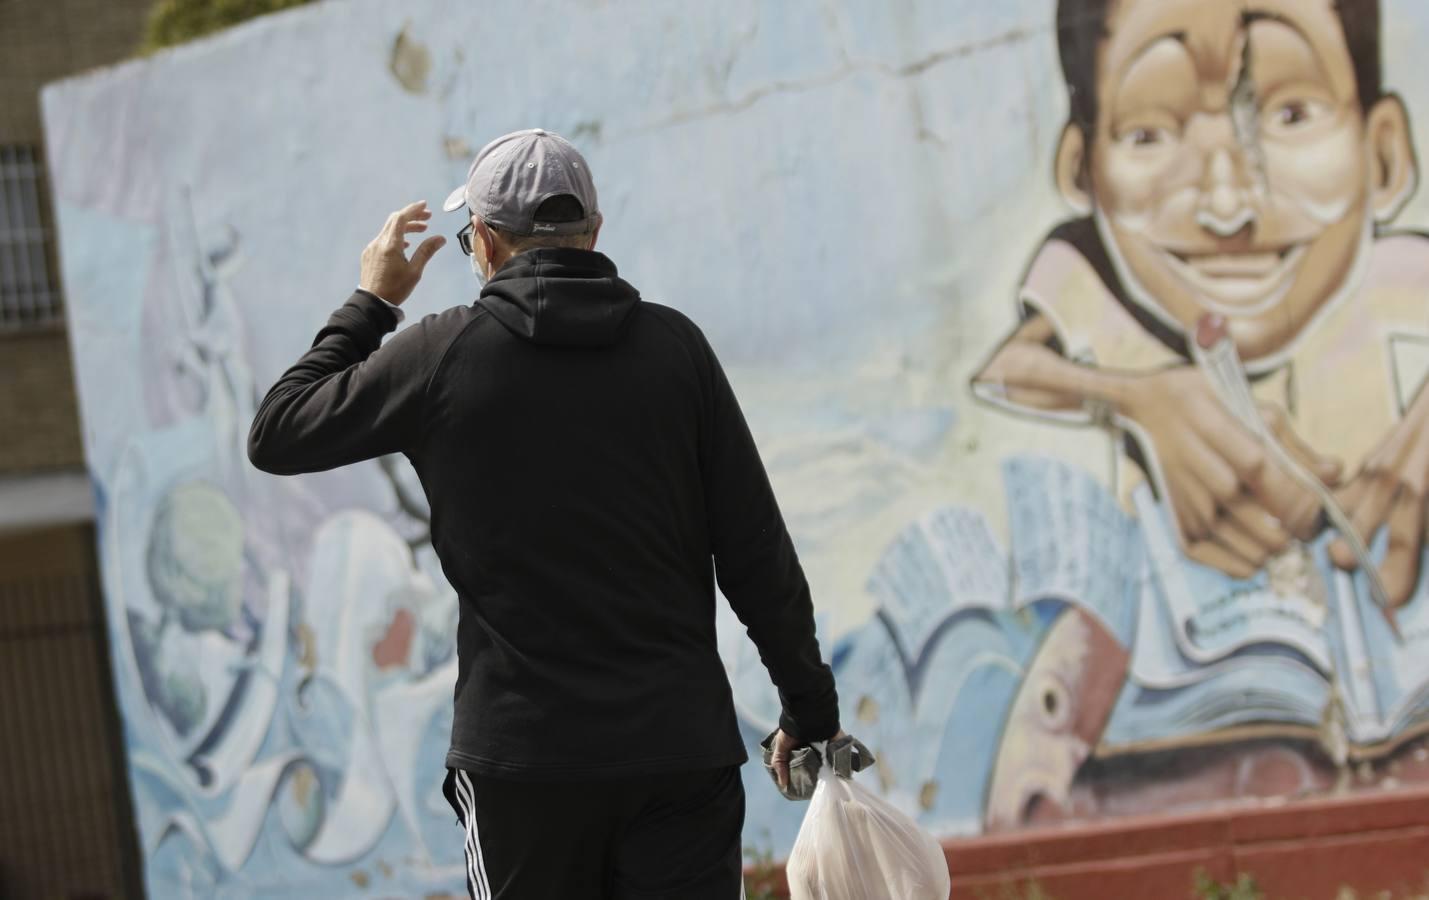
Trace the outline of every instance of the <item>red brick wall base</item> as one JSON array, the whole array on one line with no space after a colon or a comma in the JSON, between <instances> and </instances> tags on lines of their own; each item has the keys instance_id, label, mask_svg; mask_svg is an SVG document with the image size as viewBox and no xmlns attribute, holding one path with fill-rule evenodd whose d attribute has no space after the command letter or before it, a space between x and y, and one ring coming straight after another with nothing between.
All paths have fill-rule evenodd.
<instances>
[{"instance_id":1,"label":"red brick wall base","mask_svg":"<svg viewBox=\"0 0 1429 900\"><path fill-rule=\"evenodd\" d=\"M1378 797L1356 796L1267 805L1263 802L1184 816L1126 819L1117 822L947 843L947 852L956 898L998 897L1004 887L1033 880L1056 900L1103 898L1189 898L1198 867L1220 882L1232 882L1241 872L1250 874L1268 898L1334 899L1346 885L1363 896L1380 891L1406 892L1424 887L1429 870L1429 789L1398 790Z\"/></svg>"},{"instance_id":2,"label":"red brick wall base","mask_svg":"<svg viewBox=\"0 0 1429 900\"><path fill-rule=\"evenodd\" d=\"M1413 896L1429 886L1429 789L1399 789L1379 795L1240 806L1187 815L1119 819L1114 822L1036 830L944 843L956 900L1022 900L1032 882L1051 900L1178 900L1191 897L1198 868L1222 883L1232 883L1241 872L1251 875L1268 900L1335 900L1345 886L1353 889L1360 898Z\"/></svg>"}]
</instances>

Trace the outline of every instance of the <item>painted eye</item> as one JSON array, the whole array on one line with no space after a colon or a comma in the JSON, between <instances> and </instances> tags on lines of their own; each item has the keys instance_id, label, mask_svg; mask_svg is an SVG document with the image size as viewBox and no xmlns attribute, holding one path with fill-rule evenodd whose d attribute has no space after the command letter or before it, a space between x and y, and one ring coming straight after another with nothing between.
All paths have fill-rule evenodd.
<instances>
[{"instance_id":1,"label":"painted eye","mask_svg":"<svg viewBox=\"0 0 1429 900\"><path fill-rule=\"evenodd\" d=\"M1322 119L1328 111L1328 107L1323 103L1315 100L1301 99L1293 99L1272 107L1269 117L1271 127L1281 131L1293 131L1305 128Z\"/></svg>"},{"instance_id":2,"label":"painted eye","mask_svg":"<svg viewBox=\"0 0 1429 900\"><path fill-rule=\"evenodd\" d=\"M1293 101L1282 106L1277 112L1277 122L1284 126L1292 126L1307 121L1310 117L1310 111L1308 105L1299 101Z\"/></svg>"},{"instance_id":3,"label":"painted eye","mask_svg":"<svg viewBox=\"0 0 1429 900\"><path fill-rule=\"evenodd\" d=\"M1142 126L1128 129L1121 134L1118 140L1125 145L1138 148L1154 148L1168 143L1173 137L1172 133L1165 128L1150 126Z\"/></svg>"},{"instance_id":4,"label":"painted eye","mask_svg":"<svg viewBox=\"0 0 1429 900\"><path fill-rule=\"evenodd\" d=\"M1045 730L1049 732L1060 732L1065 730L1071 725L1074 715L1072 695L1067 686L1061 679L1051 675L1044 674L1035 684L1035 701L1038 712L1038 719Z\"/></svg>"}]
</instances>

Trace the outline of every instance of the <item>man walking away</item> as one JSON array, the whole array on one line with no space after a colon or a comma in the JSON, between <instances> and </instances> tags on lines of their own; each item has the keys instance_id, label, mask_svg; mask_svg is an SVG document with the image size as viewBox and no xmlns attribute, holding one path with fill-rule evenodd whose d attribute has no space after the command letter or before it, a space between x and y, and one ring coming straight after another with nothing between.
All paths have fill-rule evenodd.
<instances>
[{"instance_id":1,"label":"man walking away","mask_svg":"<svg viewBox=\"0 0 1429 900\"><path fill-rule=\"evenodd\" d=\"M401 451L412 461L430 503L433 546L459 598L458 673L445 792L464 827L468 890L480 900L579 900L583 898L734 898L741 895L742 763L746 761L715 633L716 580L755 642L784 708L773 749L782 784L793 747L841 736L834 680L819 654L808 586L741 410L709 343L688 317L642 298L594 246L602 220L589 167L571 143L535 128L503 136L483 148L444 208L469 214L459 239L483 288L476 302L426 316L382 345L443 237L426 237L407 258L408 237L427 231L432 214L421 201L394 213L362 255L360 287L330 318L308 352L267 392L251 428L248 454L256 467L275 474L315 472Z\"/></svg>"}]
</instances>

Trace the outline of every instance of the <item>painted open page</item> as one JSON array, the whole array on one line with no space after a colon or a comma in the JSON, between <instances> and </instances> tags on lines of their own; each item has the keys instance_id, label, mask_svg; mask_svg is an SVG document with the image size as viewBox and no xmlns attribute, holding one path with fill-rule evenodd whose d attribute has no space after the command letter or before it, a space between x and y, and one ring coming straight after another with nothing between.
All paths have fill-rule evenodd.
<instances>
[{"instance_id":1,"label":"painted open page","mask_svg":"<svg viewBox=\"0 0 1429 900\"><path fill-rule=\"evenodd\" d=\"M932 511L903 531L887 550L867 586L914 682L929 650L972 619L1058 604L1084 610L1130 653L1130 672L1100 741L1106 750L1168 746L1240 733L1285 731L1314 736L1333 726L1353 745L1364 747L1395 739L1429 720L1429 601L1412 603L1401 617L1404 641L1395 641L1362 576L1338 571L1327 557L1331 533L1285 551L1251 579L1235 579L1184 557L1165 510L1146 487L1139 489L1129 513L1092 474L1053 459L1019 455L1003 464L1010 544L999 542L981 511L952 507Z\"/></svg>"}]
</instances>

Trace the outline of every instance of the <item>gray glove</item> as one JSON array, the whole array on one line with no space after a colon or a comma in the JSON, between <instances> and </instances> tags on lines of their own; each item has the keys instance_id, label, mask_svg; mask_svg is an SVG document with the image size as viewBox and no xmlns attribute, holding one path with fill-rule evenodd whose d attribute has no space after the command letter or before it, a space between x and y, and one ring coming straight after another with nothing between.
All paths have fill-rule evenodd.
<instances>
[{"instance_id":1,"label":"gray glove","mask_svg":"<svg viewBox=\"0 0 1429 900\"><path fill-rule=\"evenodd\" d=\"M817 749L810 745L791 751L789 763L789 783L787 789L779 788L777 774L772 763L772 747L777 731L767 736L761 743L763 764L782 796L792 801L809 800L813 795L822 761ZM852 736L846 736L826 744L824 756L836 776L846 779L877 761L874 756L864 744Z\"/></svg>"},{"instance_id":2,"label":"gray glove","mask_svg":"<svg viewBox=\"0 0 1429 900\"><path fill-rule=\"evenodd\" d=\"M839 739L828 742L825 748L825 758L836 776L850 780L852 773L860 771L876 762L874 755L861 741L849 734Z\"/></svg>"},{"instance_id":3,"label":"gray glove","mask_svg":"<svg viewBox=\"0 0 1429 900\"><path fill-rule=\"evenodd\" d=\"M783 797L792 801L808 800L812 797L817 781L817 776L821 763L818 752L811 746L801 747L791 752L789 762L789 780L787 789L779 788L777 773L772 763L772 746L777 730L761 741L763 765Z\"/></svg>"}]
</instances>

